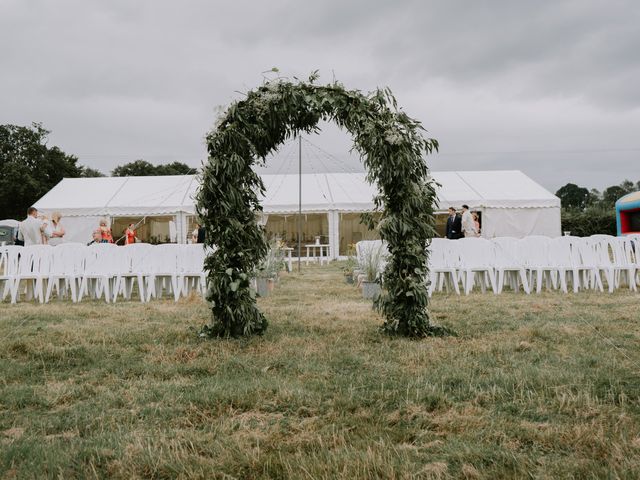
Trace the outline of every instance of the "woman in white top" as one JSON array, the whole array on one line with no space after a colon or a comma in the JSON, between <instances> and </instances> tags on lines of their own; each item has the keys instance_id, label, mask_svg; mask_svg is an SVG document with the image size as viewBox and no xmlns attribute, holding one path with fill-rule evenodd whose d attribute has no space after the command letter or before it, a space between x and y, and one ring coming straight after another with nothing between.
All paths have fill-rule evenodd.
<instances>
[{"instance_id":1,"label":"woman in white top","mask_svg":"<svg viewBox=\"0 0 640 480\"><path fill-rule=\"evenodd\" d=\"M469 209L468 205L462 205L462 211L463 211L461 224L462 228L465 238L472 237L477 237L476 227Z\"/></svg>"},{"instance_id":2,"label":"woman in white top","mask_svg":"<svg viewBox=\"0 0 640 480\"><path fill-rule=\"evenodd\" d=\"M196 244L197 243L198 231L200 227L200 226L197 222L195 225L195 228L191 234L191 242L192 244Z\"/></svg>"},{"instance_id":3,"label":"woman in white top","mask_svg":"<svg viewBox=\"0 0 640 480\"><path fill-rule=\"evenodd\" d=\"M65 229L60 222L61 216L60 212L54 212L51 217L51 220L49 226L50 230L50 237L48 241L48 245L58 245L64 242Z\"/></svg>"}]
</instances>

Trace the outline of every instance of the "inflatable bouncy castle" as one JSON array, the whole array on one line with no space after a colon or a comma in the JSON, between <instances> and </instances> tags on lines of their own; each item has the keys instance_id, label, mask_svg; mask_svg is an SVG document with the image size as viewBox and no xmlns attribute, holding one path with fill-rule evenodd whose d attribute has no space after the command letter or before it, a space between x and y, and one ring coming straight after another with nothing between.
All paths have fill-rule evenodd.
<instances>
[{"instance_id":1,"label":"inflatable bouncy castle","mask_svg":"<svg viewBox=\"0 0 640 480\"><path fill-rule=\"evenodd\" d=\"M628 194L617 200L615 205L616 209L617 231L618 236L635 233L636 234L640 234L640 191Z\"/></svg>"}]
</instances>

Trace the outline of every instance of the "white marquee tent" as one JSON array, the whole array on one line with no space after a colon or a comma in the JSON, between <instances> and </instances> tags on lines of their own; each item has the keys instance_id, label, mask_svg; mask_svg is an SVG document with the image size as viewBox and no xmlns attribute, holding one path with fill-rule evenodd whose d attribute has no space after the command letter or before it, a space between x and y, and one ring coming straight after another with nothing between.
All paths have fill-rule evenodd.
<instances>
[{"instance_id":1,"label":"white marquee tent","mask_svg":"<svg viewBox=\"0 0 640 480\"><path fill-rule=\"evenodd\" d=\"M186 242L189 220L195 213L193 198L198 186L197 176L179 176L75 178L64 179L36 203L35 207L44 212L60 211L69 241L88 241L101 218L107 217L111 220L120 217L140 219L158 217L169 218L170 241ZM560 200L520 171L469 171L465 172L432 172L433 177L441 186L438 190L439 212L445 213L449 206L459 207L466 204L482 213L482 235L486 237L539 235L560 236ZM337 256L340 239L340 219L343 214L371 211L376 188L366 182L364 173L320 173L302 175L302 210L304 214L325 214L328 227L328 242ZM295 215L298 210L298 176L294 174L262 175L267 191L262 203L266 222L271 215Z\"/></svg>"}]
</instances>

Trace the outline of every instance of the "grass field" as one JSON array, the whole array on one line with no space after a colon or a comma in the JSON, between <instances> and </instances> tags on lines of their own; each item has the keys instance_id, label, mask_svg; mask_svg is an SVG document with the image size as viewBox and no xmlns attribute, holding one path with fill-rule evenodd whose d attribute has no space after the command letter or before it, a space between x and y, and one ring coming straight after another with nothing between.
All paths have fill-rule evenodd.
<instances>
[{"instance_id":1,"label":"grass field","mask_svg":"<svg viewBox=\"0 0 640 480\"><path fill-rule=\"evenodd\" d=\"M271 323L266 336L244 340L199 340L195 332L210 317L203 301L102 304L0 305L0 478L364 478L488 478L640 478L640 295L624 292L610 294L474 295L462 298L436 294L431 305L435 321L457 330L459 337L416 341L389 338L376 332L381 320L353 287L345 284L336 265L284 276L273 296L259 301Z\"/></svg>"}]
</instances>

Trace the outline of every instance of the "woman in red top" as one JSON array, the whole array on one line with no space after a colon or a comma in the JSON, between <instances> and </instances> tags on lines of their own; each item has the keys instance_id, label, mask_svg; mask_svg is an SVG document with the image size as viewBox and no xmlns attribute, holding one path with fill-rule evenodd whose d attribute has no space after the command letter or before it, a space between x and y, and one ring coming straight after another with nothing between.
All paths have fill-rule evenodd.
<instances>
[{"instance_id":1,"label":"woman in red top","mask_svg":"<svg viewBox=\"0 0 640 480\"><path fill-rule=\"evenodd\" d=\"M127 245L135 243L136 235L135 227L133 223L131 223L125 231L125 245Z\"/></svg>"},{"instance_id":2,"label":"woman in red top","mask_svg":"<svg viewBox=\"0 0 640 480\"><path fill-rule=\"evenodd\" d=\"M101 243L113 243L113 239L112 235L111 230L107 225L107 220L103 218L100 222L100 226L99 228L101 232Z\"/></svg>"}]
</instances>

